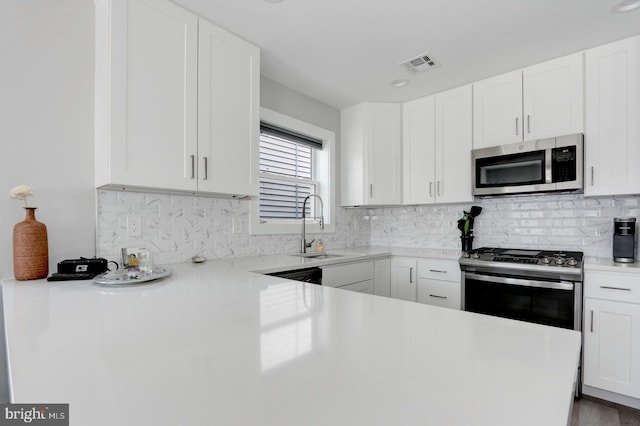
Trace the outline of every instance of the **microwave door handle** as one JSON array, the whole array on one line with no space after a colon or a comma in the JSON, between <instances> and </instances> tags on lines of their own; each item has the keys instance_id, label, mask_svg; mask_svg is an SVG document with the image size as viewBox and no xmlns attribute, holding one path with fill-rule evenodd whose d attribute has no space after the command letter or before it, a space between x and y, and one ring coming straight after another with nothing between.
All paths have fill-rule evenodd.
<instances>
[{"instance_id":1,"label":"microwave door handle","mask_svg":"<svg viewBox=\"0 0 640 426\"><path fill-rule=\"evenodd\" d=\"M545 152L545 183L549 184L553 183L552 174L552 149L546 149Z\"/></svg>"},{"instance_id":2,"label":"microwave door handle","mask_svg":"<svg viewBox=\"0 0 640 426\"><path fill-rule=\"evenodd\" d=\"M562 281L556 282L514 278L497 276L483 275L472 273L464 273L464 279L471 279L479 281L494 283L512 285L517 285L530 287L545 288L560 290L574 290L574 283Z\"/></svg>"}]
</instances>

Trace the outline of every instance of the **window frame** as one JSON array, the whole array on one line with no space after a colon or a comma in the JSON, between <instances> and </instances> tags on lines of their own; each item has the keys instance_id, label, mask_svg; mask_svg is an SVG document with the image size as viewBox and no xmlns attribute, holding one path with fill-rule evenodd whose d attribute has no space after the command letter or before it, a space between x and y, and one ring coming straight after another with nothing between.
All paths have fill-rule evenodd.
<instances>
[{"instance_id":1,"label":"window frame","mask_svg":"<svg viewBox=\"0 0 640 426\"><path fill-rule=\"evenodd\" d=\"M311 218L306 218L306 233L335 233L335 225L335 133L328 130L263 107L261 111L261 120L292 131L313 137L322 141L324 149L315 151L312 157L314 174L312 181L318 185L317 193L322 199L324 203L324 211L325 227L324 231L320 230L319 224ZM250 234L254 235L267 234L296 234L301 233L301 219L260 219L260 200L259 196L252 198L250 213ZM258 171L259 178L269 176ZM312 202L312 212L315 206ZM259 151L259 139L257 142ZM309 201L315 201L314 197Z\"/></svg>"}]
</instances>

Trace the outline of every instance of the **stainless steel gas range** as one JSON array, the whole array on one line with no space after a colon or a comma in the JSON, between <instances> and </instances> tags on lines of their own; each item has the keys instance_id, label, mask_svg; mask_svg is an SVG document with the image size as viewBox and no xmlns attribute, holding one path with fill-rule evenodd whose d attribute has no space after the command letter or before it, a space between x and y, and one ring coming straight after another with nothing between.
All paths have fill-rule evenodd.
<instances>
[{"instance_id":1,"label":"stainless steel gas range","mask_svg":"<svg viewBox=\"0 0 640 426\"><path fill-rule=\"evenodd\" d=\"M462 309L468 311L581 331L582 327L583 261L583 252L497 248L488 248L484 247L463 254L459 261L462 273L461 287ZM575 390L578 397L580 387L579 382Z\"/></svg>"},{"instance_id":2,"label":"stainless steel gas range","mask_svg":"<svg viewBox=\"0 0 640 426\"><path fill-rule=\"evenodd\" d=\"M498 248L479 248L463 255L460 259L462 274L462 306L464 310L577 330L581 330L583 265L583 253L576 252Z\"/></svg>"}]
</instances>

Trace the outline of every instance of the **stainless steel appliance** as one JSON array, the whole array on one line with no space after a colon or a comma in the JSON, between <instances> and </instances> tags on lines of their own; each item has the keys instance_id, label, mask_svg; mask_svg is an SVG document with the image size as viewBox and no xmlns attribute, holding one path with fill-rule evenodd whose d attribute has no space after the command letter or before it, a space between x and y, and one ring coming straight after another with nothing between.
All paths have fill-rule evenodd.
<instances>
[{"instance_id":1,"label":"stainless steel appliance","mask_svg":"<svg viewBox=\"0 0 640 426\"><path fill-rule=\"evenodd\" d=\"M636 254L636 218L614 218L613 256L613 260L616 262L625 263L631 263L635 262Z\"/></svg>"},{"instance_id":2,"label":"stainless steel appliance","mask_svg":"<svg viewBox=\"0 0 640 426\"><path fill-rule=\"evenodd\" d=\"M474 195L494 195L551 191L558 191L581 190L583 186L583 134L578 134L480 149L472 150L472 165L473 191Z\"/></svg>"},{"instance_id":3,"label":"stainless steel appliance","mask_svg":"<svg viewBox=\"0 0 640 426\"><path fill-rule=\"evenodd\" d=\"M582 331L583 253L570 251L534 250L483 247L464 254L459 261L462 272L461 289L463 310L507 318ZM577 397L581 388L579 370L576 391Z\"/></svg>"}]
</instances>

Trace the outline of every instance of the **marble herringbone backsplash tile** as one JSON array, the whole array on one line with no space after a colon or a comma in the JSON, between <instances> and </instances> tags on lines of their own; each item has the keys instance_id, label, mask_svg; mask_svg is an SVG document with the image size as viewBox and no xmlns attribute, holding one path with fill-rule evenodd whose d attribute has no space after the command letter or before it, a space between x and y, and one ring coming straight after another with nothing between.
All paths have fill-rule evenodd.
<instances>
[{"instance_id":1,"label":"marble herringbone backsplash tile","mask_svg":"<svg viewBox=\"0 0 640 426\"><path fill-rule=\"evenodd\" d=\"M158 263L175 263L187 261L196 254L212 259L276 253L298 252L300 242L300 233L283 235L249 235L250 201L240 200L146 193L98 190L97 252L99 256L115 260L120 258L120 248L125 247L146 247L155 252ZM336 233L309 234L308 239L321 237L327 249L332 249L368 245L370 240L370 228L361 210L336 208ZM138 237L127 237L127 218L133 216L141 217L142 235Z\"/></svg>"},{"instance_id":2,"label":"marble herringbone backsplash tile","mask_svg":"<svg viewBox=\"0 0 640 426\"><path fill-rule=\"evenodd\" d=\"M274 235L249 235L250 206L248 201L173 195L98 190L98 255L112 259L119 259L121 247L147 247L156 252L158 263L185 262L197 253L212 259L298 251L300 234ZM541 195L477 198L474 204L483 207L482 214L476 219L474 247L491 246L569 250L582 250L589 256L611 257L613 217L640 217L640 196L585 198L580 194L546 194ZM328 249L370 245L406 247L460 249L460 241L456 223L472 203L359 209L336 208L337 232L320 234ZM127 237L127 219L130 215L142 218L142 235L138 237Z\"/></svg>"}]
</instances>

